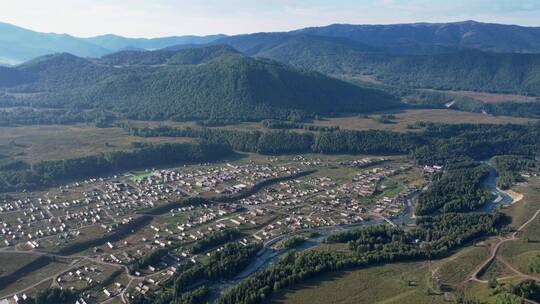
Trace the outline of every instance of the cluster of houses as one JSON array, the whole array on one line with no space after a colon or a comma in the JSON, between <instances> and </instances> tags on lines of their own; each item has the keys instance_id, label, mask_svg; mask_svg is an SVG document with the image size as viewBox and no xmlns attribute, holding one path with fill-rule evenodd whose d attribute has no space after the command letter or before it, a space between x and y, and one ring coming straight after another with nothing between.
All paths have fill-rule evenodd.
<instances>
[{"instance_id":1,"label":"cluster of houses","mask_svg":"<svg viewBox=\"0 0 540 304\"><path fill-rule=\"evenodd\" d=\"M198 167L190 169L176 170L169 169L156 171L144 179L135 180L139 187L157 186L157 190L161 192L178 192L185 193L189 195L198 195L206 193L210 193L227 194L239 192L263 180L283 176L297 172L298 168L294 166L275 166L270 164L264 165L250 163L243 165L236 165L228 163L221 166Z\"/></svg>"},{"instance_id":2,"label":"cluster of houses","mask_svg":"<svg viewBox=\"0 0 540 304\"><path fill-rule=\"evenodd\" d=\"M87 265L85 266L76 267L57 276L56 279L56 283L60 286L68 285L72 285L75 283L81 283L85 286L92 286L100 282L97 278L103 271L99 268L100 267Z\"/></svg>"},{"instance_id":3,"label":"cluster of houses","mask_svg":"<svg viewBox=\"0 0 540 304\"><path fill-rule=\"evenodd\" d=\"M138 283L128 290L132 293L146 293L159 283L155 276L172 277L183 263L199 263L203 257L222 248L218 246L198 255L190 252L190 245L205 239L211 235L225 229L241 229L255 232L238 240L245 245L251 242L267 242L295 231L340 225L357 224L366 220L372 215L391 217L401 213L412 190L407 189L390 197L374 199L382 180L396 173L396 167L381 164L388 160L383 158L366 158L344 161L311 160L301 155L285 161L272 158L262 165L254 163L210 165L171 169L149 170L143 177L130 175L92 179L62 187L57 190L31 197L4 202L0 208L0 218L1 238L5 246L21 245L32 250L48 246L50 240L69 242L77 239L85 228L97 227L101 233L113 231L121 225L130 223L136 216L137 211L179 201L183 198L193 196L237 193L243 191L264 180L291 175L307 169L347 168L343 172L353 172L357 174L344 183L343 176L317 174L286 180L270 185L247 197L229 203L197 204L176 206L161 215L153 217L152 222L137 232L117 242L109 242L94 248L95 264L117 264L119 268L134 263L150 252L165 248L170 253L158 261L134 272L135 276L139 276ZM89 286L96 284L100 271L98 267L80 266L60 275L55 279L60 286L81 282ZM125 286L120 285L101 290L108 298L122 293Z\"/></svg>"},{"instance_id":4,"label":"cluster of houses","mask_svg":"<svg viewBox=\"0 0 540 304\"><path fill-rule=\"evenodd\" d=\"M283 182L240 201L254 216L256 210L261 214L270 214L277 215L277 219L259 230L253 237L260 241L267 241L293 231L321 227L356 224L364 221L372 215L382 216L390 218L399 215L404 209L413 190L408 187L391 197L385 197L375 200L374 206L368 208L366 202L377 194L381 181L387 177L396 174L397 170L406 170L411 167L407 165L399 168L383 167L372 167L363 169L348 183L340 183L327 176L317 176L291 180ZM376 160L343 162L345 166L365 167L373 164Z\"/></svg>"},{"instance_id":5,"label":"cluster of houses","mask_svg":"<svg viewBox=\"0 0 540 304\"><path fill-rule=\"evenodd\" d=\"M348 190L356 194L364 197L368 197L374 195L377 189L378 183L386 177L394 173L395 171L394 169L377 167L371 169L362 171L357 174L353 179L352 183L343 185L343 190Z\"/></svg>"}]
</instances>

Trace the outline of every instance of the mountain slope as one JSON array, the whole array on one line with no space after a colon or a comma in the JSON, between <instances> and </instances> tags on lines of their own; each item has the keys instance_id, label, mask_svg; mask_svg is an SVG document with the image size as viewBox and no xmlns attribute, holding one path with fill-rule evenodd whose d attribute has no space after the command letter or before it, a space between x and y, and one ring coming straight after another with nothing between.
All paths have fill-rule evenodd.
<instances>
[{"instance_id":1,"label":"mountain slope","mask_svg":"<svg viewBox=\"0 0 540 304\"><path fill-rule=\"evenodd\" d=\"M32 81L33 78L28 74L13 68L5 67L0 66L0 87L8 87L15 86Z\"/></svg>"},{"instance_id":2,"label":"mountain slope","mask_svg":"<svg viewBox=\"0 0 540 304\"><path fill-rule=\"evenodd\" d=\"M540 54L498 53L475 50L466 50L431 54L417 55L397 54L381 52L362 46L355 45L354 41L343 39L339 40L323 39L317 36L294 35L281 39L279 43L272 43L272 47L266 47L255 56L268 58L300 68L318 71L326 74L341 75L352 75L371 74L383 82L409 87L422 88L452 89L512 93L531 95L540 95Z\"/></svg>"},{"instance_id":3,"label":"mountain slope","mask_svg":"<svg viewBox=\"0 0 540 304\"><path fill-rule=\"evenodd\" d=\"M540 54L509 54L474 51L465 51L456 53L421 56L398 56L371 58L371 72L385 82L413 87L426 88L433 88L451 90L465 90L484 91L502 93L515 93L525 95L535 95L540 96Z\"/></svg>"},{"instance_id":4,"label":"mountain slope","mask_svg":"<svg viewBox=\"0 0 540 304\"><path fill-rule=\"evenodd\" d=\"M207 48L189 49L173 52L124 52L99 59L85 59L66 54L51 55L26 63L16 70L36 78L23 85L9 87L10 92L37 92L26 99L38 106L100 109L111 110L131 118L146 119L206 119L243 121L270 118L286 119L293 113L308 115L332 113L347 111L360 112L384 109L398 106L398 100L378 90L366 89L313 72L301 71L271 60L246 57L225 46L212 46ZM167 58L158 64L147 65L148 58ZM119 60L130 61L127 65L116 65ZM111 65L110 58L116 58Z\"/></svg>"}]
</instances>

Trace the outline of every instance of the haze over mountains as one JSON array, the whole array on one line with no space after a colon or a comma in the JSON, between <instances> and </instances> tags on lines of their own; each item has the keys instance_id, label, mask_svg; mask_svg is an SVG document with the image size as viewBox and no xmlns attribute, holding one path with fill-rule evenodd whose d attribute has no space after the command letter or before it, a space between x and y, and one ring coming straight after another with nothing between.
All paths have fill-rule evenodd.
<instances>
[{"instance_id":1,"label":"haze over mountains","mask_svg":"<svg viewBox=\"0 0 540 304\"><path fill-rule=\"evenodd\" d=\"M219 35L203 36L180 36L149 39L141 38L128 38L115 35L106 35L87 38L80 38L64 34L42 33L29 30L5 23L0 23L0 63L15 64L46 54L61 52L66 52L83 57L98 57L124 49L140 49L153 50L183 44L225 43L249 55L259 55L285 43L293 43L296 37L314 36L367 51L391 53L426 54L473 48L486 51L503 52L536 53L540 52L540 28L466 21L453 23L425 23L386 25L356 25L338 24L321 27L306 28L288 32L264 33L230 36Z\"/></svg>"},{"instance_id":2,"label":"haze over mountains","mask_svg":"<svg viewBox=\"0 0 540 304\"><path fill-rule=\"evenodd\" d=\"M157 49L178 44L195 44L208 43L216 39L224 37L223 35L217 35L201 37L197 36L180 36L156 38L152 39L140 38L127 38L115 35L105 35L87 38L80 38L65 34L45 33L36 32L12 25L0 22L0 64L18 64L36 57L48 54L65 52L84 57L99 57L124 49Z\"/></svg>"},{"instance_id":3,"label":"haze over mountains","mask_svg":"<svg viewBox=\"0 0 540 304\"><path fill-rule=\"evenodd\" d=\"M36 33L4 24L0 28L6 35L0 36L0 46L9 44L11 48L0 48L0 57L12 62L41 53L46 54L12 67L0 67L0 102L50 108L69 108L111 111L136 119L153 119L239 121L273 118L290 119L291 115L304 117L345 112L367 112L400 106L400 94L389 93L388 88L359 86L339 79L367 75L376 81L402 89L424 88L509 93L540 96L540 28L480 23L469 21L447 24L355 25L333 25L281 33L261 33L232 36L219 35L202 37L190 36L149 39L134 39L111 35L83 39L65 35ZM533 114L540 110L536 104L526 108Z\"/></svg>"}]
</instances>

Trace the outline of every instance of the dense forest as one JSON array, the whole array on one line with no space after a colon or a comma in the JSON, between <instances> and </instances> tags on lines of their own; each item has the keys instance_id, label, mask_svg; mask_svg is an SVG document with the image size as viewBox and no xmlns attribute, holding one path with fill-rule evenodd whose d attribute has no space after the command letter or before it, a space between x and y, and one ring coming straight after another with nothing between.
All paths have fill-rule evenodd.
<instances>
[{"instance_id":1,"label":"dense forest","mask_svg":"<svg viewBox=\"0 0 540 304\"><path fill-rule=\"evenodd\" d=\"M265 128L272 129L302 129L310 131L323 131L321 132L335 131L339 130L339 126L322 126L312 125L291 121L286 121L271 119L267 119L260 122Z\"/></svg>"},{"instance_id":2,"label":"dense forest","mask_svg":"<svg viewBox=\"0 0 540 304\"><path fill-rule=\"evenodd\" d=\"M338 130L318 133L312 132L298 132L283 130L277 131L273 130L265 132L203 128L173 128L169 127L147 128L139 128L129 125L124 127L133 135L146 137L163 136L190 137L202 138L209 142L230 144L233 149L240 151L267 154L277 154L303 152L310 152L332 154L336 153L371 154L404 154L425 143L421 137L413 133L400 133L376 130L362 131Z\"/></svg>"},{"instance_id":3,"label":"dense forest","mask_svg":"<svg viewBox=\"0 0 540 304\"><path fill-rule=\"evenodd\" d=\"M472 211L486 204L493 197L483 188L482 183L489 173L487 166L474 161L466 160L462 160L458 162L448 162L444 170L444 174L433 182L427 190L420 193L415 208L415 214L420 215L426 215L437 211L448 212L457 212Z\"/></svg>"},{"instance_id":4,"label":"dense forest","mask_svg":"<svg viewBox=\"0 0 540 304\"><path fill-rule=\"evenodd\" d=\"M538 165L537 161L533 158L526 157L517 155L503 155L494 157L492 161L493 165L496 169L497 173L497 186L504 190L509 189L513 185L518 182L524 181L524 178L520 175L525 172L538 171Z\"/></svg>"},{"instance_id":5,"label":"dense forest","mask_svg":"<svg viewBox=\"0 0 540 304\"><path fill-rule=\"evenodd\" d=\"M324 26L310 27L289 32L281 32L259 33L239 35L221 38L217 43L226 43L243 52L254 55L276 48L300 38L310 38L331 41L338 41L342 44L355 46L366 51L388 53L417 54L428 54L455 51L461 49L476 49L495 52L536 53L540 52L539 30L535 27L528 27L470 21L443 23L381 24L376 25L358 24L335 24Z\"/></svg>"}]
</instances>

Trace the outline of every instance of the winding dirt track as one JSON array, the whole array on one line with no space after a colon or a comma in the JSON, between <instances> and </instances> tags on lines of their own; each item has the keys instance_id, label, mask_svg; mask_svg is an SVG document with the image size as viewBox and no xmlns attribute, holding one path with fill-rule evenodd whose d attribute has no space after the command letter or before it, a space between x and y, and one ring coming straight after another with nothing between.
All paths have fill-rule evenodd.
<instances>
[{"instance_id":1,"label":"winding dirt track","mask_svg":"<svg viewBox=\"0 0 540 304\"><path fill-rule=\"evenodd\" d=\"M537 218L540 213L540 209L538 209L530 219L523 224L513 233L509 237L505 238L500 238L496 244L492 246L490 252L491 252L490 257L483 262L469 277L468 281L473 281L481 283L487 283L487 280L482 280L479 278L479 274L486 270L489 265L496 259L505 265L509 269L514 273L519 276L524 278L534 280L540 283L540 277L531 275L525 274L519 271L501 257L498 254L500 247L505 243L520 239L516 236L531 223Z\"/></svg>"}]
</instances>

